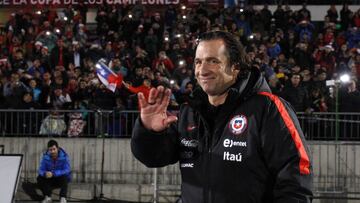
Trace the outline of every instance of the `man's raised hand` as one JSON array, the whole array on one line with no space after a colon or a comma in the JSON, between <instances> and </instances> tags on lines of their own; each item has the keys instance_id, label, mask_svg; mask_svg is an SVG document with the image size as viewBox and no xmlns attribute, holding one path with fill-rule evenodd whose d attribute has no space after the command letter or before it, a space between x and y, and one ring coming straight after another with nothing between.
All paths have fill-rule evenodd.
<instances>
[{"instance_id":1,"label":"man's raised hand","mask_svg":"<svg viewBox=\"0 0 360 203\"><path fill-rule=\"evenodd\" d=\"M167 108L169 104L171 93L171 89L166 89L162 86L158 86L157 88L151 88L148 100L147 102L142 92L138 94L138 98L140 106L140 118L145 128L152 131L159 132L164 130L172 123L177 121L177 116L167 115Z\"/></svg>"}]
</instances>

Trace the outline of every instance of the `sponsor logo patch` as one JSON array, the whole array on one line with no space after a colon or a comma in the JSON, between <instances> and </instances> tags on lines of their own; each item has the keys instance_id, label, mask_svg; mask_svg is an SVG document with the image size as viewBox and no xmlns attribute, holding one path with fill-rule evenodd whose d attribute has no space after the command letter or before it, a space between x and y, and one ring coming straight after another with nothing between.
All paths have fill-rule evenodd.
<instances>
[{"instance_id":1,"label":"sponsor logo patch","mask_svg":"<svg viewBox=\"0 0 360 203\"><path fill-rule=\"evenodd\" d=\"M247 143L246 142L238 141L234 141L230 139L225 139L223 143L223 146L227 148L230 148L234 146L239 147L246 147L247 145Z\"/></svg>"},{"instance_id":2,"label":"sponsor logo patch","mask_svg":"<svg viewBox=\"0 0 360 203\"><path fill-rule=\"evenodd\" d=\"M231 120L229 124L229 127L230 131L236 135L238 135L244 132L247 127L247 118L243 115L235 115Z\"/></svg>"},{"instance_id":3,"label":"sponsor logo patch","mask_svg":"<svg viewBox=\"0 0 360 203\"><path fill-rule=\"evenodd\" d=\"M242 161L242 155L241 153L235 154L233 154L229 152L224 151L223 158L223 160L227 161L240 162Z\"/></svg>"},{"instance_id":4,"label":"sponsor logo patch","mask_svg":"<svg viewBox=\"0 0 360 203\"><path fill-rule=\"evenodd\" d=\"M181 144L186 147L196 148L198 145L198 141L196 140L188 140L184 138L181 140Z\"/></svg>"},{"instance_id":5,"label":"sponsor logo patch","mask_svg":"<svg viewBox=\"0 0 360 203\"><path fill-rule=\"evenodd\" d=\"M182 168L193 168L194 167L194 163L183 163L179 166Z\"/></svg>"}]
</instances>

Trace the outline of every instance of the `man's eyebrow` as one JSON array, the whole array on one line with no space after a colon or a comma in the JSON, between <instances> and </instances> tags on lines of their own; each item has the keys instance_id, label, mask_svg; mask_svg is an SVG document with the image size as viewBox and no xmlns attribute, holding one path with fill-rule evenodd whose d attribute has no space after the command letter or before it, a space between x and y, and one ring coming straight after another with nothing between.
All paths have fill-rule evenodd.
<instances>
[{"instance_id":1,"label":"man's eyebrow","mask_svg":"<svg viewBox=\"0 0 360 203\"><path fill-rule=\"evenodd\" d=\"M216 57L206 57L205 60L211 60L215 59L216 60L220 60Z\"/></svg>"},{"instance_id":2,"label":"man's eyebrow","mask_svg":"<svg viewBox=\"0 0 360 203\"><path fill-rule=\"evenodd\" d=\"M210 56L210 57L201 58L197 57L193 59L195 60L213 60L211 59L220 60L216 57L213 57Z\"/></svg>"}]
</instances>

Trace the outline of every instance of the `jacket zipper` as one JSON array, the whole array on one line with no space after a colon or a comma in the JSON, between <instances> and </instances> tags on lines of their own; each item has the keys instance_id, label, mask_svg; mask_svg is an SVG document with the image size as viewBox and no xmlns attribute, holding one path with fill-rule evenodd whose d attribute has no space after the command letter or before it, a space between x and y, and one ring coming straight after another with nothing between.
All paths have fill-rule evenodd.
<instances>
[{"instance_id":1,"label":"jacket zipper","mask_svg":"<svg viewBox=\"0 0 360 203\"><path fill-rule=\"evenodd\" d=\"M207 121L206 123L206 119L200 115L200 117L202 121L204 129L204 134L205 136L207 132L208 134L208 136L206 136L205 143L205 150L204 150L207 154L206 158L205 171L204 169L206 179L205 182L203 200L204 203L211 203L211 197L210 182L209 184L211 177L210 179L211 169L210 165L211 157L211 151L212 153L211 144L211 139L212 137L209 132L209 127Z\"/></svg>"},{"instance_id":2,"label":"jacket zipper","mask_svg":"<svg viewBox=\"0 0 360 203\"><path fill-rule=\"evenodd\" d=\"M211 136L207 136L206 139L206 148L208 155L207 153L206 168L207 176L206 180L205 195L206 193L204 201L206 203L211 203L211 191L210 187L211 175L211 169L210 165L211 161L211 155L212 151L211 146Z\"/></svg>"},{"instance_id":3,"label":"jacket zipper","mask_svg":"<svg viewBox=\"0 0 360 203\"><path fill-rule=\"evenodd\" d=\"M212 154L211 146L211 142L208 142L209 146L208 151L208 174L211 174L211 167L209 167L211 162L211 152ZM211 200L211 194L210 183L209 183L211 179L212 178L208 178L208 189L207 187L208 193L208 203L209 203L213 202Z\"/></svg>"}]
</instances>

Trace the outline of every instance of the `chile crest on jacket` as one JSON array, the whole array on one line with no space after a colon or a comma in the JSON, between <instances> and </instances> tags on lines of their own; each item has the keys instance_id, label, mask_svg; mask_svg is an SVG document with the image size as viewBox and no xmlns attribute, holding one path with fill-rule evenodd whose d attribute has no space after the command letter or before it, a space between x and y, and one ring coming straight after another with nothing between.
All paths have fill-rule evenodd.
<instances>
[{"instance_id":1,"label":"chile crest on jacket","mask_svg":"<svg viewBox=\"0 0 360 203\"><path fill-rule=\"evenodd\" d=\"M242 115L235 115L231 120L229 124L229 127L230 131L236 135L238 135L242 133L246 130L247 126L247 120L246 116Z\"/></svg>"}]
</instances>

